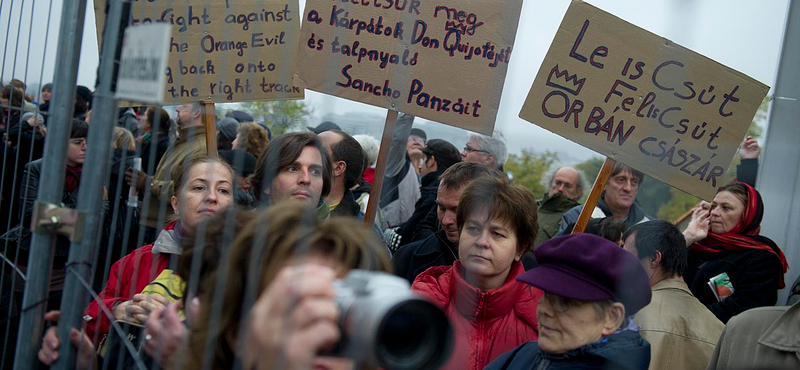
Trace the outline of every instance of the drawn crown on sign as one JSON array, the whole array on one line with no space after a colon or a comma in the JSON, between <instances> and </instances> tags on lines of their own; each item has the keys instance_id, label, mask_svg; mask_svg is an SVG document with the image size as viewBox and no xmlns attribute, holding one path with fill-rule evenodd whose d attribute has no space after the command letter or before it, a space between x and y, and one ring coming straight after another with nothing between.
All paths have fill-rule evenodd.
<instances>
[{"instance_id":1,"label":"drawn crown on sign","mask_svg":"<svg viewBox=\"0 0 800 370\"><path fill-rule=\"evenodd\" d=\"M585 82L586 78L578 79L577 74L570 75L566 69L560 71L557 63L551 70L548 76L546 85L555 88L561 89L573 95L579 95L582 88ZM563 80L556 81L561 78L563 78Z\"/></svg>"}]
</instances>

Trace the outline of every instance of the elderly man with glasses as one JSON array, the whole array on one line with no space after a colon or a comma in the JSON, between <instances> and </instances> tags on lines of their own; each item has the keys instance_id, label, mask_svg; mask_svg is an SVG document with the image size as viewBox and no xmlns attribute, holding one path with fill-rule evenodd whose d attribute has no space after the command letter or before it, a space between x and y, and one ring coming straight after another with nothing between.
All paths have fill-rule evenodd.
<instances>
[{"instance_id":1,"label":"elderly man with glasses","mask_svg":"<svg viewBox=\"0 0 800 370\"><path fill-rule=\"evenodd\" d=\"M467 142L461 154L464 162L480 163L498 169L502 172L504 163L508 160L508 153L503 136L499 131L495 131L492 136L487 136L475 133L471 133L468 138Z\"/></svg>"}]
</instances>

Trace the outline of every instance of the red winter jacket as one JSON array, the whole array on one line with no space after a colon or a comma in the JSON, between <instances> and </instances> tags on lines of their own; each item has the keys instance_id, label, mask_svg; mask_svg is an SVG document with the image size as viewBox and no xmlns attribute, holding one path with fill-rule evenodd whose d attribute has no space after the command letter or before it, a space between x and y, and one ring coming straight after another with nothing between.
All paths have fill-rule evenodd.
<instances>
[{"instance_id":1,"label":"red winter jacket","mask_svg":"<svg viewBox=\"0 0 800 370\"><path fill-rule=\"evenodd\" d=\"M525 271L521 262L514 262L504 285L497 289L483 293L465 281L463 277L463 268L458 260L451 266L438 266L430 268L418 276L412 285L412 290L428 298L444 309L454 328L455 344L452 356L442 369L482 369L497 357L524 343L538 340L538 323L536 317L536 309L543 292L529 285L516 281L515 277Z\"/></svg>"},{"instance_id":2,"label":"red winter jacket","mask_svg":"<svg viewBox=\"0 0 800 370\"><path fill-rule=\"evenodd\" d=\"M111 266L109 278L99 297L110 313L116 304L132 299L133 295L138 294L165 269L169 264L171 254L175 254L176 248L178 252L180 247L175 236L176 230L174 230L177 220L166 225L159 235L155 243L141 247L120 259ZM86 323L86 333L92 340L96 340L96 344L100 343L109 330L111 321L101 308L97 300L93 300L85 310L84 319Z\"/></svg>"}]
</instances>

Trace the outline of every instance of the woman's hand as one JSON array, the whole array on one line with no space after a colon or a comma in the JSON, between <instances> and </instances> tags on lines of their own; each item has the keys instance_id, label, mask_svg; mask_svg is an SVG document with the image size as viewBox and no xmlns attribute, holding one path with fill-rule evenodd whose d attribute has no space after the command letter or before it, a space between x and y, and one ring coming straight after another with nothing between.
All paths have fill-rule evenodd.
<instances>
[{"instance_id":1,"label":"woman's hand","mask_svg":"<svg viewBox=\"0 0 800 370\"><path fill-rule=\"evenodd\" d=\"M696 207L693 211L691 221L683 233L686 240L687 247L694 243L706 238L708 234L710 226L710 210L707 210L702 207Z\"/></svg>"},{"instance_id":2,"label":"woman's hand","mask_svg":"<svg viewBox=\"0 0 800 370\"><path fill-rule=\"evenodd\" d=\"M328 349L340 340L340 333L337 323L339 311L334 299L336 294L332 283L335 277L334 271L327 267L311 265L285 267L260 296L254 305L249 317L249 329L244 338L245 348L244 364L246 368L270 369L278 366L285 369L307 369L312 367L313 361L321 351Z\"/></svg>"},{"instance_id":3,"label":"woman's hand","mask_svg":"<svg viewBox=\"0 0 800 370\"><path fill-rule=\"evenodd\" d=\"M165 308L168 303L166 299L159 295L154 295L138 294L133 296L131 300L123 302L115 306L113 312L115 320L124 321L142 325L146 322L151 312Z\"/></svg>"},{"instance_id":4,"label":"woman's hand","mask_svg":"<svg viewBox=\"0 0 800 370\"><path fill-rule=\"evenodd\" d=\"M173 356L185 342L188 336L188 330L183 321L178 313L182 306L182 301L177 301L170 304L165 308L157 310L152 312L146 321L144 349L146 353L164 367L170 367L165 365L170 364Z\"/></svg>"},{"instance_id":5,"label":"woman's hand","mask_svg":"<svg viewBox=\"0 0 800 370\"><path fill-rule=\"evenodd\" d=\"M69 339L71 344L78 348L76 368L85 369L91 369L96 367L95 347L86 334L73 328L70 331ZM42 341L42 345L37 355L39 360L44 364L49 366L54 364L59 359L59 354L60 342L57 335L57 327L54 326L47 329L44 337ZM60 317L60 311L50 311L44 315L44 321L57 321Z\"/></svg>"},{"instance_id":6,"label":"woman's hand","mask_svg":"<svg viewBox=\"0 0 800 370\"><path fill-rule=\"evenodd\" d=\"M741 159L758 159L761 149L756 139L751 136L747 136L741 146L739 153Z\"/></svg>"},{"instance_id":7,"label":"woman's hand","mask_svg":"<svg viewBox=\"0 0 800 370\"><path fill-rule=\"evenodd\" d=\"M135 169L131 167L128 167L125 173L125 178L126 182L130 187L134 187L140 191L144 191L147 184L150 180L146 173Z\"/></svg>"}]
</instances>

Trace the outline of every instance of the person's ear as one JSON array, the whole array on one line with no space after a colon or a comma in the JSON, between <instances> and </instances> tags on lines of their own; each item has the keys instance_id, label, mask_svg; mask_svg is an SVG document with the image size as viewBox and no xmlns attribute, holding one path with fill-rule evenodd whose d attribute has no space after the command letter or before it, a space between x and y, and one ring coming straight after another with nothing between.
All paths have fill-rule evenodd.
<instances>
[{"instance_id":1,"label":"person's ear","mask_svg":"<svg viewBox=\"0 0 800 370\"><path fill-rule=\"evenodd\" d=\"M494 165L496 157L492 154L487 154L486 157L485 161L484 159L484 164L491 167L492 166Z\"/></svg>"},{"instance_id":2,"label":"person's ear","mask_svg":"<svg viewBox=\"0 0 800 370\"><path fill-rule=\"evenodd\" d=\"M334 177L344 176L343 175L346 171L347 165L345 161L338 161L335 163L334 170Z\"/></svg>"},{"instance_id":3,"label":"person's ear","mask_svg":"<svg viewBox=\"0 0 800 370\"><path fill-rule=\"evenodd\" d=\"M170 200L171 205L176 216L180 216L179 213L179 206L178 199L176 196L172 196Z\"/></svg>"},{"instance_id":4,"label":"person's ear","mask_svg":"<svg viewBox=\"0 0 800 370\"><path fill-rule=\"evenodd\" d=\"M611 306L606 309L602 331L602 336L608 336L618 331L625 319L625 308L623 304L618 302L614 302Z\"/></svg>"},{"instance_id":5,"label":"person's ear","mask_svg":"<svg viewBox=\"0 0 800 370\"><path fill-rule=\"evenodd\" d=\"M431 155L425 162L426 162L427 167L433 171L437 171L438 169L438 165L435 159L435 156Z\"/></svg>"},{"instance_id":6,"label":"person's ear","mask_svg":"<svg viewBox=\"0 0 800 370\"><path fill-rule=\"evenodd\" d=\"M522 257L523 253L522 251L517 251L516 255L515 256L514 261L520 261L521 257Z\"/></svg>"},{"instance_id":7,"label":"person's ear","mask_svg":"<svg viewBox=\"0 0 800 370\"><path fill-rule=\"evenodd\" d=\"M663 255L662 255L661 251L656 251L656 253L651 257L650 262L650 266L652 270L656 270L660 264L662 260Z\"/></svg>"}]
</instances>

